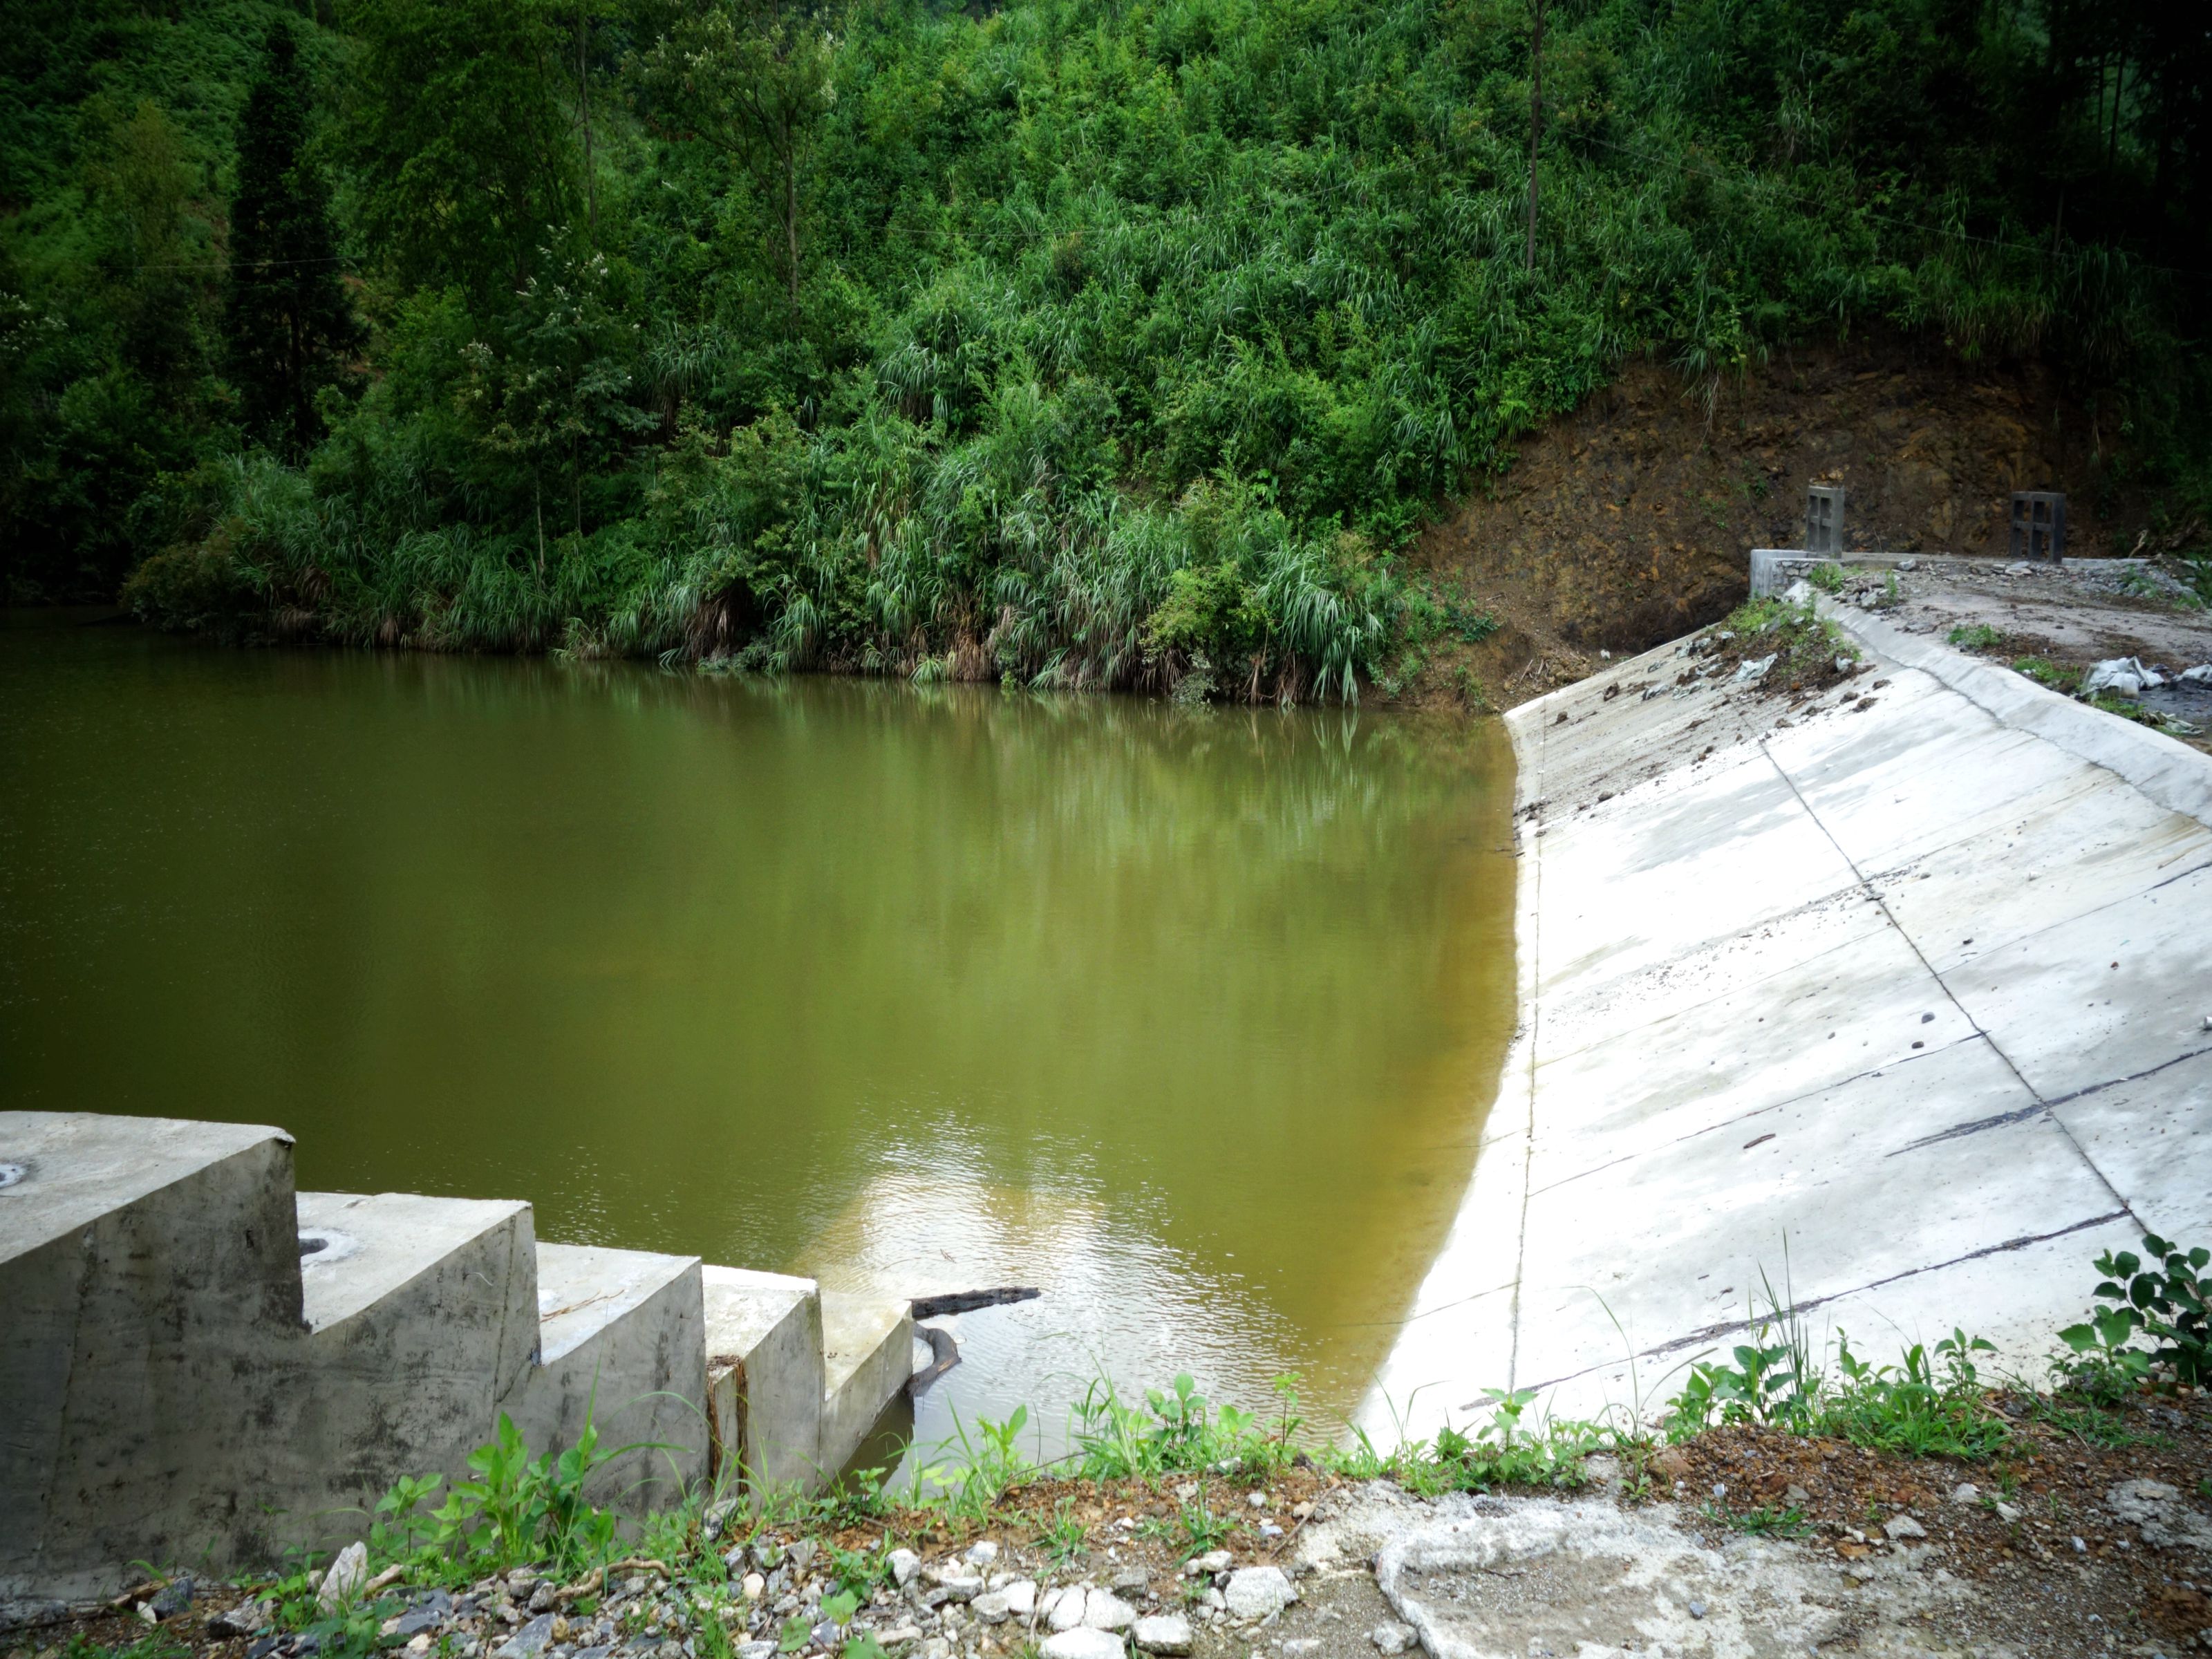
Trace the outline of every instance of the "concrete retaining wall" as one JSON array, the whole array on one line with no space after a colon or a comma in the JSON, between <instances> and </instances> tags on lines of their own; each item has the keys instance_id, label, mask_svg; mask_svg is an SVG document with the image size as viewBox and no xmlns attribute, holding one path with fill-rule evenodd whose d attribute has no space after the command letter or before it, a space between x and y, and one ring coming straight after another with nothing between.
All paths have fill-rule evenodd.
<instances>
[{"instance_id":1,"label":"concrete retaining wall","mask_svg":"<svg viewBox=\"0 0 2212 1659\"><path fill-rule=\"evenodd\" d=\"M1664 1401L1690 1359L1733 1345L1767 1285L1875 1358L1966 1327L2039 1373L2057 1329L2088 1305L2094 1255L2153 1230L2190 1243L2212 1241L2212 758L1861 613L1829 611L1869 656L1850 693L1789 718L1785 700L1703 681L1678 687L1675 647L1665 647L1517 709L1507 719L1519 764L1521 1020L1463 1206L1362 1413L1370 1431L1423 1433L1474 1414L1483 1387L1540 1388L1565 1412Z\"/></svg>"}]
</instances>

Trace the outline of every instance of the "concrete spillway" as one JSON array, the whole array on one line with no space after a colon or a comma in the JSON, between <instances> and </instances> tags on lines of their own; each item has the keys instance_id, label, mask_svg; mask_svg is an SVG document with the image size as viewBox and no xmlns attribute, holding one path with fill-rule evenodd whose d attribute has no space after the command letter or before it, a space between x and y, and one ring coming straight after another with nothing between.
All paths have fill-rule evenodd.
<instances>
[{"instance_id":1,"label":"concrete spillway","mask_svg":"<svg viewBox=\"0 0 2212 1659\"><path fill-rule=\"evenodd\" d=\"M1517 709L1507 718L1518 763L1520 1022L1465 1202L1362 1413L1370 1431L1425 1433L1476 1414L1484 1387L1540 1388L1565 1412L1662 1401L1692 1358L1740 1342L1749 1305L1772 1289L1877 1358L1966 1327L2033 1370L2090 1301L2093 1257L2154 1231L2189 1245L2212 1238L2212 758L1857 612L1829 612L1867 653L1850 697L1789 718L1786 699L1707 681L1678 686L1676 647L1663 647Z\"/></svg>"}]
</instances>

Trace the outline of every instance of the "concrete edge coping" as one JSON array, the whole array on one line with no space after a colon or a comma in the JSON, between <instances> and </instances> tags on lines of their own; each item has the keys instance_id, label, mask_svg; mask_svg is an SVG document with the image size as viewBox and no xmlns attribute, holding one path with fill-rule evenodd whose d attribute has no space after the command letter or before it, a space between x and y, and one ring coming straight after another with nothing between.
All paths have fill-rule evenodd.
<instances>
[{"instance_id":1,"label":"concrete edge coping","mask_svg":"<svg viewBox=\"0 0 2212 1659\"><path fill-rule=\"evenodd\" d=\"M2138 556L2088 558L2069 556L2059 558L1947 553L1903 553L1876 550L1850 550L1838 554L1814 553L1795 549L1753 548L1748 555L1749 595L1753 599L1778 593L1792 580L1822 564L1876 574L1911 567L1922 570L1971 569L2007 571L2023 563L2039 571L2056 569L2069 571L2142 569L2156 561Z\"/></svg>"},{"instance_id":2,"label":"concrete edge coping","mask_svg":"<svg viewBox=\"0 0 2212 1659\"><path fill-rule=\"evenodd\" d=\"M2178 739L2075 701L2008 669L1968 656L1942 643L1911 635L1854 607L1840 605L1821 594L1815 599L1820 615L1900 665L1927 673L2004 726L2028 732L2093 765L2110 770L2159 805L2212 825L2212 757Z\"/></svg>"}]
</instances>

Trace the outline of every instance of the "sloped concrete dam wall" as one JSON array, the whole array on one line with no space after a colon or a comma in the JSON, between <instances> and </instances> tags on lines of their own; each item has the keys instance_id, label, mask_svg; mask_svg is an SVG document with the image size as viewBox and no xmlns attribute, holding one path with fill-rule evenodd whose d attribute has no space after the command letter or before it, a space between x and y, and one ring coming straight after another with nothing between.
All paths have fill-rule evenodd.
<instances>
[{"instance_id":1,"label":"sloped concrete dam wall","mask_svg":"<svg viewBox=\"0 0 2212 1659\"><path fill-rule=\"evenodd\" d=\"M1666 647L1513 712L1522 864L1517 921L1522 1018L1465 1203L1363 1412L1370 1431L1425 1433L1474 1414L1484 1387L1538 1388L1566 1412L1663 1401L1692 1358L1734 1346L1769 1283L1824 1330L1880 1358L1963 1327L2039 1370L2057 1329L2088 1306L2094 1256L2154 1231L2190 1244L2212 1239L2212 759L1859 613L1831 612L1868 656L1844 690L1791 716L1785 699L1702 680L1677 684L1685 662Z\"/></svg>"}]
</instances>

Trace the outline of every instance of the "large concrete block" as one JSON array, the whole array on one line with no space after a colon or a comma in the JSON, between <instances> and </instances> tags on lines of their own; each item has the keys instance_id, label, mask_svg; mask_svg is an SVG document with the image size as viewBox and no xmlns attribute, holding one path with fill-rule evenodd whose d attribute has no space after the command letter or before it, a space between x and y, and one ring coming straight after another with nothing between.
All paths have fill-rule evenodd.
<instances>
[{"instance_id":1,"label":"large concrete block","mask_svg":"<svg viewBox=\"0 0 2212 1659\"><path fill-rule=\"evenodd\" d=\"M67 1114L0 1112L0 1158L24 1173L0 1193L0 1302L8 1326L0 1350L0 1602L109 1593L134 1560L224 1558L252 1516L237 1469L263 1435L266 1370L282 1370L304 1343L289 1137L272 1127Z\"/></svg>"},{"instance_id":2,"label":"large concrete block","mask_svg":"<svg viewBox=\"0 0 2212 1659\"><path fill-rule=\"evenodd\" d=\"M297 1200L304 1310L309 1334L295 1376L278 1391L276 1427L268 1439L281 1455L270 1477L269 1502L283 1501L293 1541L331 1547L360 1534L362 1514L402 1474L465 1475L467 1454L493 1437L498 1406L536 1362L539 1328L532 1207L522 1202L435 1198L408 1194L307 1194Z\"/></svg>"},{"instance_id":3,"label":"large concrete block","mask_svg":"<svg viewBox=\"0 0 2212 1659\"><path fill-rule=\"evenodd\" d=\"M702 1268L709 1413L720 1462L714 1474L726 1490L740 1476L752 1491L815 1491L823 1482L820 1463L821 1425L825 1386L821 1297L815 1280L710 1265Z\"/></svg>"},{"instance_id":4,"label":"large concrete block","mask_svg":"<svg viewBox=\"0 0 2212 1659\"><path fill-rule=\"evenodd\" d=\"M824 1479L834 1479L864 1443L872 1428L913 1373L914 1324L909 1302L825 1291L822 1295L825 1386L819 1459Z\"/></svg>"},{"instance_id":5,"label":"large concrete block","mask_svg":"<svg viewBox=\"0 0 2212 1659\"><path fill-rule=\"evenodd\" d=\"M703 1302L699 1258L594 1247L540 1244L537 1248L540 1364L524 1371L501 1403L533 1450L561 1451L576 1444L587 1424L597 1426L600 1452L620 1452L597 1473L586 1492L590 1501L635 1513L672 1503L706 1476L708 1460Z\"/></svg>"}]
</instances>

